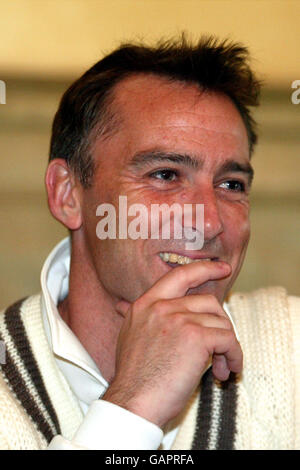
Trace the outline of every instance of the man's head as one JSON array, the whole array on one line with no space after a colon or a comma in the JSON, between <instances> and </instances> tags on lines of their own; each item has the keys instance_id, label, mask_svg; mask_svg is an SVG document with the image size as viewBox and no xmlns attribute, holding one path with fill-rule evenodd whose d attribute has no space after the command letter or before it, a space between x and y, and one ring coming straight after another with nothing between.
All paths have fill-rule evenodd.
<instances>
[{"instance_id":1,"label":"man's head","mask_svg":"<svg viewBox=\"0 0 300 470\"><path fill-rule=\"evenodd\" d=\"M117 128L121 117L113 106L115 85L127 77L138 74L154 74L169 80L198 85L201 90L208 90L223 93L232 99L241 115L248 132L250 155L256 142L255 123L249 112L249 106L257 106L260 87L248 64L248 53L246 47L226 41L221 42L212 37L205 37L196 44L189 43L183 35L180 40L160 42L156 47L148 47L144 45L124 44L98 62L72 84L63 97L53 123L52 136L50 148L50 159L64 158L76 173L84 187L90 186L96 163L92 157L92 147L96 139L111 135Z\"/></svg>"},{"instance_id":2,"label":"man's head","mask_svg":"<svg viewBox=\"0 0 300 470\"><path fill-rule=\"evenodd\" d=\"M231 277L220 281L209 282L191 292L213 293L222 301L237 276L242 264L249 238L249 193L251 181L250 156L256 141L254 122L249 113L249 106L257 104L259 86L248 66L246 50L239 45L219 44L211 39L205 39L196 46L189 46L184 40L179 44L164 44L155 49L138 46L124 46L102 60L82 76L65 94L54 122L47 182L50 208L55 217L73 232L73 245L80 254L81 268L89 285L99 286L111 298L132 301L137 298L172 267L161 259L162 252L189 255L176 240L131 239L99 240L96 234L97 219L96 212L98 204L108 203L113 205L118 213L120 195L126 196L129 204L142 203L149 211L152 204L204 204L204 244L202 252L194 252L192 256L227 261L232 267Z\"/></svg>"}]
</instances>

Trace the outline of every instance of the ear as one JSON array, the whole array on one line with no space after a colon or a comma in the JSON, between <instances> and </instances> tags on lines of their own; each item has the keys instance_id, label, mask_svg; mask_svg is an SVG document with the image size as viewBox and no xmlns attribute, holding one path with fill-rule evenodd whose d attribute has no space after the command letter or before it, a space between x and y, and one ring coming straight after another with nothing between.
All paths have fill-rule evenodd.
<instances>
[{"instance_id":1,"label":"ear","mask_svg":"<svg viewBox=\"0 0 300 470\"><path fill-rule=\"evenodd\" d=\"M51 212L54 217L70 230L76 230L80 228L82 224L81 207L81 193L82 189L81 185L64 159L53 159L49 164L46 172L45 181L48 197L48 204Z\"/></svg>"}]
</instances>

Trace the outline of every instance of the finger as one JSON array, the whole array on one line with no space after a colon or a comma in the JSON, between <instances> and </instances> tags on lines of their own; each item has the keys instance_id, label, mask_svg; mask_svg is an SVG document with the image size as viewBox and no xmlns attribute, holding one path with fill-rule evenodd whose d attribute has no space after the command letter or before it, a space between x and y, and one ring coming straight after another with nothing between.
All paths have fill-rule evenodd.
<instances>
[{"instance_id":1,"label":"finger","mask_svg":"<svg viewBox=\"0 0 300 470\"><path fill-rule=\"evenodd\" d=\"M220 261L200 261L183 266L179 266L173 269L155 283L144 295L145 302L152 302L158 299L170 299L184 296L189 289L200 285L210 280L217 280L228 276L231 272L231 266L227 263Z\"/></svg>"},{"instance_id":2,"label":"finger","mask_svg":"<svg viewBox=\"0 0 300 470\"><path fill-rule=\"evenodd\" d=\"M226 357L223 355L215 354L213 355L212 364L212 370L214 377L221 381L226 381L229 377L230 373L230 369L229 369L227 364Z\"/></svg>"},{"instance_id":3,"label":"finger","mask_svg":"<svg viewBox=\"0 0 300 470\"><path fill-rule=\"evenodd\" d=\"M243 365L243 355L241 347L239 343L236 338L235 334L231 331L224 329L206 328L206 344L208 348L211 355L215 354L220 355L224 355L226 359L228 369L233 372L240 373L242 369Z\"/></svg>"},{"instance_id":4,"label":"finger","mask_svg":"<svg viewBox=\"0 0 300 470\"><path fill-rule=\"evenodd\" d=\"M153 304L153 306L157 306L163 313L187 312L201 313L202 312L209 313L221 316L228 319L228 316L214 295L189 295L180 298L170 299L160 299Z\"/></svg>"},{"instance_id":5,"label":"finger","mask_svg":"<svg viewBox=\"0 0 300 470\"><path fill-rule=\"evenodd\" d=\"M199 326L203 328L220 329L231 331L233 330L231 323L226 319L217 315L210 313L204 313L202 312L200 313L180 312L176 312L173 314L174 321L174 325L179 320L177 316L181 316L181 321L182 325L191 324ZM172 325L172 318L171 323Z\"/></svg>"}]
</instances>

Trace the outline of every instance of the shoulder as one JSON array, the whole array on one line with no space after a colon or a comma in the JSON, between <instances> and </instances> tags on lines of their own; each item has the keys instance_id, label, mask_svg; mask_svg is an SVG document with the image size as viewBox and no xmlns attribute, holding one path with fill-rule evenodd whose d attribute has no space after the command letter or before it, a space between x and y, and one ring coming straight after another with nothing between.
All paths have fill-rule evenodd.
<instances>
[{"instance_id":1,"label":"shoulder","mask_svg":"<svg viewBox=\"0 0 300 470\"><path fill-rule=\"evenodd\" d=\"M28 356L28 352L31 348L31 335L27 325L37 323L42 324L41 309L41 296L39 295L33 295L19 300L0 312L0 339L2 347L2 355L5 359L5 366L7 366L7 359L15 360L19 363L23 358Z\"/></svg>"},{"instance_id":2,"label":"shoulder","mask_svg":"<svg viewBox=\"0 0 300 470\"><path fill-rule=\"evenodd\" d=\"M40 294L36 294L24 297L14 302L7 307L3 309L0 310L0 318L4 318L2 317L9 314L15 314L18 312L24 312L24 310L27 310L32 308L32 306L38 307L39 310L40 308L41 294L39 293Z\"/></svg>"},{"instance_id":3,"label":"shoulder","mask_svg":"<svg viewBox=\"0 0 300 470\"><path fill-rule=\"evenodd\" d=\"M247 293L238 292L231 295L228 304L230 312L237 327L237 330L242 343L246 349L252 350L257 349L262 355L268 347L270 353L274 350L281 350L290 353L291 346L295 341L295 324L297 324L300 333L300 305L299 298L289 296L285 288L276 286L263 288Z\"/></svg>"},{"instance_id":4,"label":"shoulder","mask_svg":"<svg viewBox=\"0 0 300 470\"><path fill-rule=\"evenodd\" d=\"M235 302L239 300L249 301L257 299L261 301L269 299L280 299L287 298L288 296L287 292L285 288L281 286L270 286L268 287L264 287L248 292L231 292L227 299L229 303L233 301Z\"/></svg>"},{"instance_id":5,"label":"shoulder","mask_svg":"<svg viewBox=\"0 0 300 470\"><path fill-rule=\"evenodd\" d=\"M300 297L294 296L288 296L288 303L289 309L292 315L296 317L295 319L298 317L300 317Z\"/></svg>"},{"instance_id":6,"label":"shoulder","mask_svg":"<svg viewBox=\"0 0 300 470\"><path fill-rule=\"evenodd\" d=\"M228 304L231 310L235 311L239 316L239 310L247 311L249 315L253 316L254 312L256 312L260 315L262 308L266 316L269 312L273 317L278 316L289 316L292 321L297 321L298 317L300 321L300 297L289 295L286 289L280 286L272 286L270 287L261 288L250 292L235 292L230 295L228 299Z\"/></svg>"},{"instance_id":7,"label":"shoulder","mask_svg":"<svg viewBox=\"0 0 300 470\"><path fill-rule=\"evenodd\" d=\"M244 309L252 312L252 316L254 310L259 310L263 308L266 312L271 309L274 315L276 312L281 315L291 311L299 311L300 307L300 297L294 296L290 296L285 288L280 286L271 286L262 288L249 292L237 292L231 293L228 297L227 302L230 308L237 311L240 309Z\"/></svg>"},{"instance_id":8,"label":"shoulder","mask_svg":"<svg viewBox=\"0 0 300 470\"><path fill-rule=\"evenodd\" d=\"M39 323L42 324L42 318L41 295L37 294L23 298L15 302L5 309L0 312L0 338L6 345L6 347L13 344L22 348L22 344L24 345L25 337L30 343L27 325Z\"/></svg>"},{"instance_id":9,"label":"shoulder","mask_svg":"<svg viewBox=\"0 0 300 470\"><path fill-rule=\"evenodd\" d=\"M294 296L288 296L287 299L289 315L291 323L291 327L294 341L294 343L297 347L299 361L300 359L300 297Z\"/></svg>"},{"instance_id":10,"label":"shoulder","mask_svg":"<svg viewBox=\"0 0 300 470\"><path fill-rule=\"evenodd\" d=\"M13 320L18 321L24 321L24 316L29 316L33 314L40 314L41 310L41 294L35 294L18 300L6 308L0 311L0 324L5 323L7 327Z\"/></svg>"}]
</instances>

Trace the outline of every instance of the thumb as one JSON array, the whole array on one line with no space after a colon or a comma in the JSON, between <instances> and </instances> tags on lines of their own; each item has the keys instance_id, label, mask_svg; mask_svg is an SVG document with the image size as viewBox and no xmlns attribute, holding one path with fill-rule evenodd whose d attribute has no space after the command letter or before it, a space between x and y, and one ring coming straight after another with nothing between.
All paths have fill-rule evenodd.
<instances>
[{"instance_id":1,"label":"thumb","mask_svg":"<svg viewBox=\"0 0 300 470\"><path fill-rule=\"evenodd\" d=\"M122 300L118 302L115 307L118 313L119 313L124 317L125 317L127 313L129 308L131 305L130 303L124 300Z\"/></svg>"}]
</instances>

